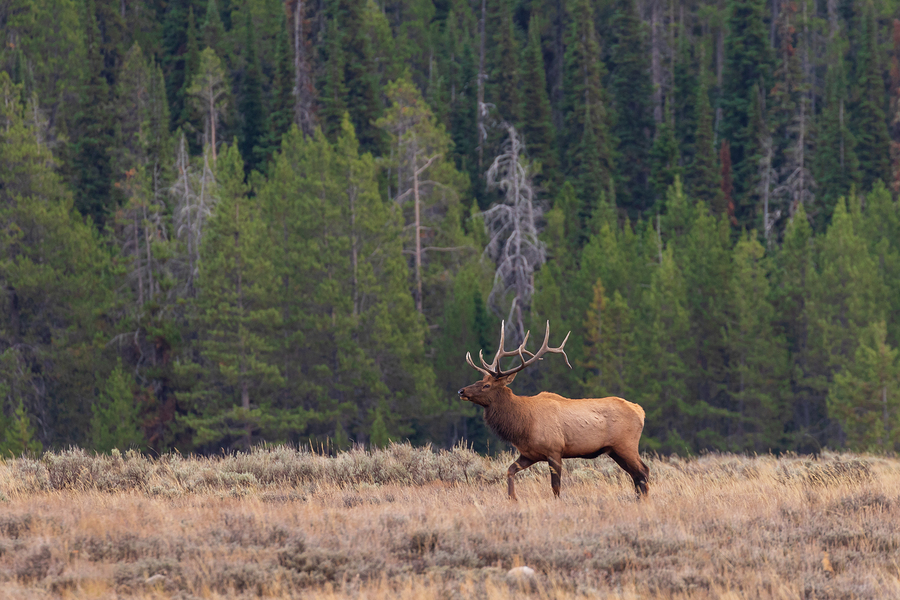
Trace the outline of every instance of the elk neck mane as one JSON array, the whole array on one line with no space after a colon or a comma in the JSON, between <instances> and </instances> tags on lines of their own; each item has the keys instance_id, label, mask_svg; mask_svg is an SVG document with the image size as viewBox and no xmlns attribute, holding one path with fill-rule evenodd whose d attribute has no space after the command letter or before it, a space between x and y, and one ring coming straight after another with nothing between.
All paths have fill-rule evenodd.
<instances>
[{"instance_id":1,"label":"elk neck mane","mask_svg":"<svg viewBox=\"0 0 900 600\"><path fill-rule=\"evenodd\" d=\"M502 439L516 446L528 439L533 417L525 404L506 387L494 391L494 397L489 406L485 407L484 420L495 433Z\"/></svg>"}]
</instances>

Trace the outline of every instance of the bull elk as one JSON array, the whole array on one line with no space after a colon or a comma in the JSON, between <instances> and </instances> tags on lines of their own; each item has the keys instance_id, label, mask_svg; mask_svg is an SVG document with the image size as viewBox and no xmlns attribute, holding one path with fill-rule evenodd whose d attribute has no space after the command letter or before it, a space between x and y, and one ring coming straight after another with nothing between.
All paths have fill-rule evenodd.
<instances>
[{"instance_id":1,"label":"bull elk","mask_svg":"<svg viewBox=\"0 0 900 600\"><path fill-rule=\"evenodd\" d=\"M648 494L648 469L639 456L638 446L644 423L644 411L640 406L617 397L581 399L568 399L550 392L543 392L535 396L517 396L508 387L518 372L540 360L547 352L562 354L571 369L564 347L569 334L558 348L549 348L549 320L542 346L534 354L525 349L530 331L516 351L504 350L505 324L501 325L500 345L492 363L487 364L480 350L481 368L475 364L470 353L465 354L468 364L483 374L482 380L458 390L459 398L483 406L485 421L497 435L514 446L521 455L507 470L508 492L510 499L517 500L514 483L516 473L542 461L548 462L551 474L551 484L554 495L559 497L563 458L595 458L606 453L632 477L638 497ZM521 363L508 370L501 370L500 360L508 357L518 357Z\"/></svg>"}]
</instances>

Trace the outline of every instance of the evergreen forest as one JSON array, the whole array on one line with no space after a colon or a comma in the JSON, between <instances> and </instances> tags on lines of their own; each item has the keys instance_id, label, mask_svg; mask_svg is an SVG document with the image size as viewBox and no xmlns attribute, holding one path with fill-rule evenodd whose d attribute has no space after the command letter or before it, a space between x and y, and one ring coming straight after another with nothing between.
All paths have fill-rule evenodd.
<instances>
[{"instance_id":1,"label":"evergreen forest","mask_svg":"<svg viewBox=\"0 0 900 600\"><path fill-rule=\"evenodd\" d=\"M459 401L456 390L481 376L465 363L466 352L496 353L502 319L509 349L531 332L530 349L539 344L549 320L551 346L571 332L566 348L572 368L556 355L520 374L513 388L519 395L548 390L569 397L621 396L642 405L647 414L642 449L664 453L821 451L824 447L896 453L900 446L900 4L892 0L0 0L0 454L7 456L77 446L104 452L116 448L208 454L270 443L381 447L399 439L446 448L463 442L484 453L506 448L483 424L480 407Z\"/></svg>"}]
</instances>

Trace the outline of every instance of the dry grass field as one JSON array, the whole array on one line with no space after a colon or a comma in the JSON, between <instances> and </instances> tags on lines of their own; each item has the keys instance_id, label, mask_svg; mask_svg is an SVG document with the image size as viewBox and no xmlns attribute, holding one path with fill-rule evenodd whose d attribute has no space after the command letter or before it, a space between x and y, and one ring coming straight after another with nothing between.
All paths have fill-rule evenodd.
<instances>
[{"instance_id":1,"label":"dry grass field","mask_svg":"<svg viewBox=\"0 0 900 600\"><path fill-rule=\"evenodd\" d=\"M513 456L486 459L462 447L447 452L396 445L377 452L353 451L330 457L283 447L260 448L247 455L194 458L174 454L151 460L136 454L97 457L79 450L0 462L0 592L4 598L216 598L251 597L411 599L448 598L900 598L900 461L888 458L827 453L820 458L712 455L689 460L644 458L651 469L651 495L647 501L635 501L631 482L609 458L566 461L561 500L553 499L546 464L518 474L519 504L505 499L505 470ZM509 579L506 572L521 564L535 569L534 579Z\"/></svg>"}]
</instances>

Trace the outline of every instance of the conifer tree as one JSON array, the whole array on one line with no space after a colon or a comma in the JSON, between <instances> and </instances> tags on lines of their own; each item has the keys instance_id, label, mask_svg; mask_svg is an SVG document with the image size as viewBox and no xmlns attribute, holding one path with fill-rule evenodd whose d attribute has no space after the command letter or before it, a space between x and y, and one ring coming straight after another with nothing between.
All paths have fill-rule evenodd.
<instances>
[{"instance_id":1,"label":"conifer tree","mask_svg":"<svg viewBox=\"0 0 900 600\"><path fill-rule=\"evenodd\" d=\"M216 0L208 0L205 14L205 18L199 33L203 48L212 48L218 55L225 56L226 51L225 47L226 39L226 35L219 8Z\"/></svg>"},{"instance_id":2,"label":"conifer tree","mask_svg":"<svg viewBox=\"0 0 900 600\"><path fill-rule=\"evenodd\" d=\"M773 327L775 318L774 309L770 301L770 292L764 257L765 249L749 232L745 232L733 250L733 266L729 287L731 316L725 322L725 336L730 372L728 376L733 411L740 417L730 424L729 446L736 450L764 452L784 446L783 434L789 415L786 403L787 394L788 356L784 338L778 335Z\"/></svg>"},{"instance_id":3,"label":"conifer tree","mask_svg":"<svg viewBox=\"0 0 900 600\"><path fill-rule=\"evenodd\" d=\"M435 309L441 306L442 289L431 284L445 279L446 269L455 262L454 252L470 250L462 239L460 191L465 189L466 182L448 159L450 139L442 125L437 123L433 113L418 91L408 79L402 78L389 85L386 91L390 105L376 125L387 133L392 147L396 148L392 161L386 164L391 180L388 184L394 201L399 205L412 237L407 243L412 257L413 294L418 311L432 318ZM440 250L454 248L453 252Z\"/></svg>"},{"instance_id":4,"label":"conifer tree","mask_svg":"<svg viewBox=\"0 0 900 600\"><path fill-rule=\"evenodd\" d=\"M209 146L214 163L216 162L218 141L217 135L220 125L226 114L225 110L228 103L228 83L220 59L212 48L206 48L201 54L198 67L189 87L186 92L192 103L195 111L202 117L203 137L204 147Z\"/></svg>"},{"instance_id":5,"label":"conifer tree","mask_svg":"<svg viewBox=\"0 0 900 600\"><path fill-rule=\"evenodd\" d=\"M665 119L656 126L656 137L650 152L650 175L649 184L654 196L654 205L657 209L661 206L669 187L673 185L676 177L682 177L683 168L679 164L678 144L676 138L671 116L667 115Z\"/></svg>"},{"instance_id":6,"label":"conifer tree","mask_svg":"<svg viewBox=\"0 0 900 600\"><path fill-rule=\"evenodd\" d=\"M274 62L274 71L272 85L272 105L267 118L266 158L270 157L280 146L282 137L286 134L294 118L293 76L291 72L291 53L288 44L288 34L286 21L282 10L276 41L276 52Z\"/></svg>"},{"instance_id":7,"label":"conifer tree","mask_svg":"<svg viewBox=\"0 0 900 600\"><path fill-rule=\"evenodd\" d=\"M96 357L93 342L99 326L95 319L112 309L108 282L101 276L111 268L108 254L101 250L100 240L75 210L71 191L54 169L47 167L55 161L49 149L36 134L34 121L26 119L25 107L21 102L21 86L13 85L6 71L0 71L0 183L0 222L5 224L0 233L0 278L4 283L7 302L0 304L0 345L13 367L7 368L0 378L13 387L13 397L7 405L9 412L22 400L29 413L42 415L40 437L74 443L83 442L94 391L93 371Z\"/></svg>"},{"instance_id":8,"label":"conifer tree","mask_svg":"<svg viewBox=\"0 0 900 600\"><path fill-rule=\"evenodd\" d=\"M192 120L191 108L189 89L199 69L201 57L198 36L193 7L189 6L188 21L186 32L186 47L182 73L183 83L178 93L177 104L182 108L177 121L177 127Z\"/></svg>"},{"instance_id":9,"label":"conifer tree","mask_svg":"<svg viewBox=\"0 0 900 600\"><path fill-rule=\"evenodd\" d=\"M271 391L284 382L276 361L274 342L282 317L272 303L275 279L272 265L264 250L265 242L263 222L246 196L247 188L244 183L244 166L237 148L234 144L222 152L217 164L216 204L200 249L199 294L197 301L202 363L187 363L184 373L198 378L193 392L182 395L191 409L183 422L194 431L194 442L200 449L237 446L249 448L259 430L278 429L279 416L269 409Z\"/></svg>"},{"instance_id":10,"label":"conifer tree","mask_svg":"<svg viewBox=\"0 0 900 600\"><path fill-rule=\"evenodd\" d=\"M627 303L617 289L611 298L607 297L602 282L599 278L593 288L593 299L586 313L584 323L584 357L581 361L586 373L585 395L590 397L627 396L628 386L633 380L630 371L633 360L633 341L632 314Z\"/></svg>"},{"instance_id":11,"label":"conifer tree","mask_svg":"<svg viewBox=\"0 0 900 600\"><path fill-rule=\"evenodd\" d=\"M21 399L13 414L12 418L8 421L6 429L0 442L0 455L7 457L20 457L27 453L36 456L43 450L43 444L35 438L35 432L22 400Z\"/></svg>"},{"instance_id":12,"label":"conifer tree","mask_svg":"<svg viewBox=\"0 0 900 600\"><path fill-rule=\"evenodd\" d=\"M885 105L885 87L879 57L879 50L875 10L871 0L867 0L863 4L859 17L858 34L859 49L857 54L855 74L855 100L852 113L853 131L856 137L856 153L859 160L860 172L860 182L863 190L867 190L879 179L885 182L890 181L890 141L884 109Z\"/></svg>"},{"instance_id":13,"label":"conifer tree","mask_svg":"<svg viewBox=\"0 0 900 600\"><path fill-rule=\"evenodd\" d=\"M547 87L540 31L540 17L533 13L529 21L528 36L528 43L525 49L523 64L523 111L521 132L531 159L541 164L541 172L535 177L538 182L548 180L553 181L556 177L559 163L555 129L552 122L551 110Z\"/></svg>"},{"instance_id":14,"label":"conifer tree","mask_svg":"<svg viewBox=\"0 0 900 600\"><path fill-rule=\"evenodd\" d=\"M722 138L729 140L734 171L735 197L739 206L744 205L744 197L751 189L747 186L758 166L749 159L755 142L750 113L753 100L752 88L756 84L761 91L771 89L772 61L768 33L765 26L765 0L729 0L728 33L725 39L725 58L723 88L720 103L722 110L722 121L719 133Z\"/></svg>"},{"instance_id":15,"label":"conifer tree","mask_svg":"<svg viewBox=\"0 0 900 600\"><path fill-rule=\"evenodd\" d=\"M265 130L265 122L260 67L256 52L256 38L250 12L248 10L245 23L245 48L246 52L244 73L241 82L239 106L239 111L242 117L241 135L239 140L241 155L245 157L245 168L248 173L257 168L264 159L265 151L259 144L264 142Z\"/></svg>"},{"instance_id":16,"label":"conifer tree","mask_svg":"<svg viewBox=\"0 0 900 600\"><path fill-rule=\"evenodd\" d=\"M86 76L79 99L79 111L76 116L72 141L72 169L76 193L76 207L82 215L88 216L101 227L113 207L111 161L109 151L112 146L112 125L109 113L109 89L106 79L102 76L103 60L100 50L101 38L95 14L93 0L88 0L85 6L84 46L87 54Z\"/></svg>"},{"instance_id":17,"label":"conifer tree","mask_svg":"<svg viewBox=\"0 0 900 600\"><path fill-rule=\"evenodd\" d=\"M324 70L320 96L321 108L319 112L323 129L330 140L337 136L343 116L348 111L347 100L348 91L345 83L344 74L346 59L337 22L332 19L328 24L325 47L326 56L324 62Z\"/></svg>"},{"instance_id":18,"label":"conifer tree","mask_svg":"<svg viewBox=\"0 0 900 600\"><path fill-rule=\"evenodd\" d=\"M101 386L102 392L92 408L91 431L92 450L107 453L114 449L123 450L140 448L143 443L143 437L138 426L138 408L135 404L135 396L132 391L133 382L119 362L110 374L106 382Z\"/></svg>"},{"instance_id":19,"label":"conifer tree","mask_svg":"<svg viewBox=\"0 0 900 600\"><path fill-rule=\"evenodd\" d=\"M695 105L695 120L697 127L694 136L693 160L687 171L687 188L691 197L703 201L714 215L722 215L726 213L721 185L721 173L714 146L713 115L709 100L705 71L701 66L700 80L697 90L697 95Z\"/></svg>"},{"instance_id":20,"label":"conifer tree","mask_svg":"<svg viewBox=\"0 0 900 600\"><path fill-rule=\"evenodd\" d=\"M602 198L613 201L614 141L609 128L608 99L601 82L607 71L600 57L600 49L594 27L593 14L590 4L584 0L574 0L569 8L571 22L567 37L565 61L565 95L563 111L565 118L562 145L565 172L573 181L576 193L582 203L581 224L585 225Z\"/></svg>"},{"instance_id":21,"label":"conifer tree","mask_svg":"<svg viewBox=\"0 0 900 600\"><path fill-rule=\"evenodd\" d=\"M652 92L648 49L635 0L617 0L610 28L611 35L609 52L610 88L612 102L616 112L614 133L618 142L616 153L617 191L617 204L627 209L632 218L641 215L651 206L651 197L648 182L648 157L653 139Z\"/></svg>"},{"instance_id":22,"label":"conifer tree","mask_svg":"<svg viewBox=\"0 0 900 600\"><path fill-rule=\"evenodd\" d=\"M835 376L828 395L828 413L841 424L849 448L859 451L879 450L883 452L895 452L900 446L900 362L897 349L890 346L886 340L886 325L883 320L872 324L867 330L850 363Z\"/></svg>"},{"instance_id":23,"label":"conifer tree","mask_svg":"<svg viewBox=\"0 0 900 600\"><path fill-rule=\"evenodd\" d=\"M650 448L687 454L697 449L691 440L695 426L690 422L690 406L694 398L688 385L688 348L690 340L685 283L675 262L672 247L663 250L661 264L653 273L650 287L641 299L642 314L648 316L647 326L639 329L637 342L642 360L634 366L636 370L634 400L646 410L646 426L643 439Z\"/></svg>"},{"instance_id":24,"label":"conifer tree","mask_svg":"<svg viewBox=\"0 0 900 600\"><path fill-rule=\"evenodd\" d=\"M816 223L822 226L829 222L838 198L847 195L855 184L859 184L860 168L855 149L856 144L855 137L850 128L850 116L847 103L845 72L842 44L840 40L835 40L829 50L829 61L825 77L825 90L824 105L818 123L818 141L814 165L816 179L820 185L816 200Z\"/></svg>"},{"instance_id":25,"label":"conifer tree","mask_svg":"<svg viewBox=\"0 0 900 600\"><path fill-rule=\"evenodd\" d=\"M521 52L516 36L513 18L513 8L511 0L501 0L493 21L496 28L493 33L493 68L489 78L490 84L487 91L487 101L495 105L501 119L517 127L521 124L523 105L522 75L519 61Z\"/></svg>"}]
</instances>

